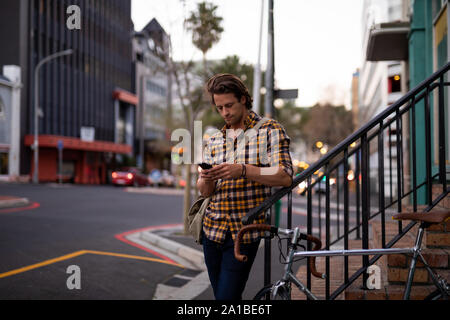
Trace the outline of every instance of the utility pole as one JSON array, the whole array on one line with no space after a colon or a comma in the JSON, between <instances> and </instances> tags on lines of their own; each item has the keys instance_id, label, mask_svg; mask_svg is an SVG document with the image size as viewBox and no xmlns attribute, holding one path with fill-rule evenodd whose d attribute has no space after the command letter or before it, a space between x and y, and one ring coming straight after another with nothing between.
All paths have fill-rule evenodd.
<instances>
[{"instance_id":1,"label":"utility pole","mask_svg":"<svg viewBox=\"0 0 450 320\"><path fill-rule=\"evenodd\" d=\"M259 40L258 55L257 59L257 63L254 70L253 85L253 111L258 114L259 114L260 110L260 98L261 92L260 94L261 80L261 61L260 63L261 57L262 35L263 26L264 6L264 4L265 0L261 0L261 14L260 19Z\"/></svg>"},{"instance_id":2,"label":"utility pole","mask_svg":"<svg viewBox=\"0 0 450 320\"><path fill-rule=\"evenodd\" d=\"M265 76L265 86L266 90L265 99L265 117L271 118L273 115L274 93L274 39L274 29L273 12L274 2L273 0L269 0L268 21L268 49L267 64L267 68Z\"/></svg>"}]
</instances>

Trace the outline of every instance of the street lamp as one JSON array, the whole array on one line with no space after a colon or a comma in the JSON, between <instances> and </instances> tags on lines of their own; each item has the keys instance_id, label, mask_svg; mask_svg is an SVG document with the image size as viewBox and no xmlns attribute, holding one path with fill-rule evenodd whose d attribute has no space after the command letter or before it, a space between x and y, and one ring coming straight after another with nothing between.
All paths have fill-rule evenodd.
<instances>
[{"instance_id":1,"label":"street lamp","mask_svg":"<svg viewBox=\"0 0 450 320\"><path fill-rule=\"evenodd\" d=\"M73 53L73 49L70 49L55 53L44 58L38 63L35 69L34 74L34 142L33 146L34 150L34 166L33 183L38 183L39 165L39 161L38 157L39 157L38 128L38 109L39 87L39 79L38 74L41 67L46 63L54 59L62 56L69 55Z\"/></svg>"}]
</instances>

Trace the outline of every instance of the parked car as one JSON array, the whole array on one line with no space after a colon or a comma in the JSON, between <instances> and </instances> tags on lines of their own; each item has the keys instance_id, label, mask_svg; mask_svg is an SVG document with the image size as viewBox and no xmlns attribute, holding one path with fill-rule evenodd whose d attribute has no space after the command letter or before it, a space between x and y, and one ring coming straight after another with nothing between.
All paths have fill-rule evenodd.
<instances>
[{"instance_id":1,"label":"parked car","mask_svg":"<svg viewBox=\"0 0 450 320\"><path fill-rule=\"evenodd\" d=\"M112 184L118 186L133 186L137 187L142 186L148 186L151 182L146 175L142 174L138 168L132 167L124 167L111 173L112 180Z\"/></svg>"},{"instance_id":2,"label":"parked car","mask_svg":"<svg viewBox=\"0 0 450 320\"><path fill-rule=\"evenodd\" d=\"M152 185L155 186L161 186L162 184L162 175L161 171L157 169L153 169L149 175L148 176L149 180L150 180Z\"/></svg>"},{"instance_id":3,"label":"parked car","mask_svg":"<svg viewBox=\"0 0 450 320\"><path fill-rule=\"evenodd\" d=\"M166 187L175 187L175 178L173 175L172 176L168 170L163 170L161 179L162 181L162 185Z\"/></svg>"},{"instance_id":4,"label":"parked car","mask_svg":"<svg viewBox=\"0 0 450 320\"><path fill-rule=\"evenodd\" d=\"M325 178L323 178L315 184L313 188L317 194L318 193L326 194L326 182ZM334 178L330 178L330 192L333 187L336 181L336 179Z\"/></svg>"}]
</instances>

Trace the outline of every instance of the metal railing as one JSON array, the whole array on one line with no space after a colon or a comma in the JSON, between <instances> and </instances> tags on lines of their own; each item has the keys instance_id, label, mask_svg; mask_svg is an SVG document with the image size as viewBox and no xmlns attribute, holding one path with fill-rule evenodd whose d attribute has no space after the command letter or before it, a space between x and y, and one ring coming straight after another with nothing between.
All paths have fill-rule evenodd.
<instances>
[{"instance_id":1,"label":"metal railing","mask_svg":"<svg viewBox=\"0 0 450 320\"><path fill-rule=\"evenodd\" d=\"M448 161L446 141L448 117L445 110L448 83L445 79L450 68L450 62L440 69L336 146L315 163L294 178L291 186L276 190L271 197L249 212L243 219L243 224L249 224L260 212L265 212L269 223L272 218L272 207L279 200L287 196L287 228L292 228L293 194L302 182L307 182L305 192L307 217L306 232L324 239L326 250L338 244L349 250L350 235L360 242L361 249L369 249L369 220L377 219L381 227L381 248L390 248L414 226L414 221L405 226L399 220L397 234L389 240L386 230L386 218L395 212L405 211L405 206L414 211L428 212L448 194L446 161ZM348 257L344 257L344 282L332 293L330 287L330 257L326 257L325 266L326 279L324 297L328 299L335 299L358 278L362 275L364 288L368 276L365 271L381 257L378 255L371 258L367 256L362 256L361 267L350 275ZM271 264L270 239L265 239L265 285L270 284ZM432 188L434 183L439 183L439 194L433 199ZM311 290L311 272L307 264L307 287ZM324 194L320 193L317 186L324 183ZM354 180L347 177L352 169ZM334 202L332 215L330 201ZM417 154L419 138L420 148ZM313 204L313 197L318 199Z\"/></svg>"}]
</instances>

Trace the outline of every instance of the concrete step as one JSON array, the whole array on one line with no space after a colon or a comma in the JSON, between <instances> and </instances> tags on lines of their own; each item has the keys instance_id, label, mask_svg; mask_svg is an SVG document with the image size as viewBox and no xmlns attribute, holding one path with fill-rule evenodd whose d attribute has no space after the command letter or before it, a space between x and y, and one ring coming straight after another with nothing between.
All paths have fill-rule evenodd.
<instances>
[{"instance_id":1,"label":"concrete step","mask_svg":"<svg viewBox=\"0 0 450 320\"><path fill-rule=\"evenodd\" d=\"M384 300L397 300L402 299L409 266L410 259L402 255L383 255L375 264L380 267L381 275L381 289L367 290L362 289L363 283L362 276L355 280L353 284L337 297L337 300L356 300L360 299L369 300L383 299ZM433 268L437 268L437 272L444 277L450 282L449 262L450 250L439 248L428 249L423 244L423 255L428 262ZM411 293L410 299L412 300L424 298L435 289L430 280L428 274L424 268L422 263L418 263L415 274L414 283ZM330 294L344 283L344 257L330 257ZM371 232L372 236L369 247L372 248L381 248L381 224L376 221L371 221ZM311 291L320 299L325 299L325 280L311 277ZM417 228L416 226L405 235L394 247L401 248L406 248L414 246ZM362 256L350 256L348 260L349 275L351 275L359 269L362 265ZM398 223L393 221L388 221L386 224L386 236L387 242L398 233ZM306 284L306 265L299 267L296 275L305 286ZM293 287L292 294L292 299L297 300L305 300L306 296L295 287ZM325 272L325 258L317 258L316 266L319 272ZM349 240L349 249L357 249L362 247L362 242L359 240Z\"/></svg>"}]
</instances>

